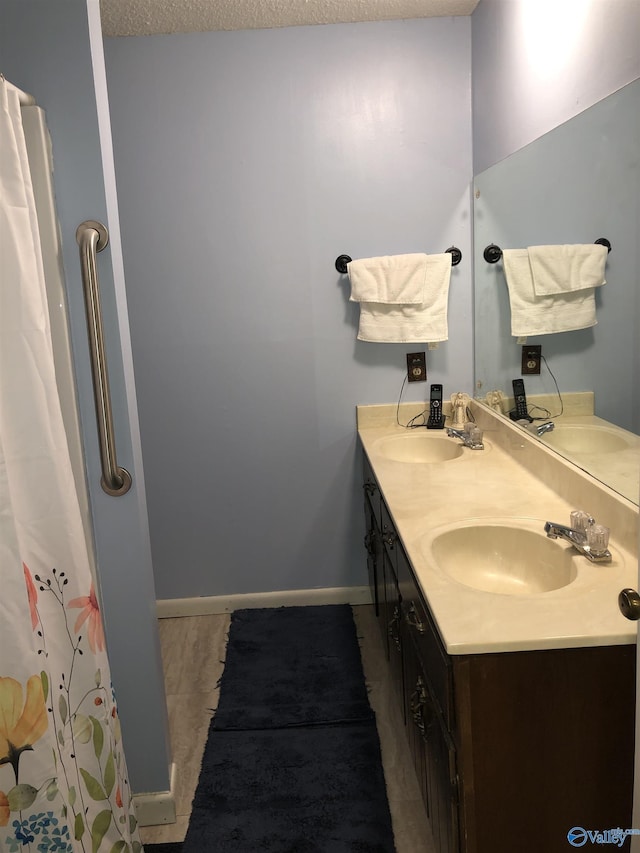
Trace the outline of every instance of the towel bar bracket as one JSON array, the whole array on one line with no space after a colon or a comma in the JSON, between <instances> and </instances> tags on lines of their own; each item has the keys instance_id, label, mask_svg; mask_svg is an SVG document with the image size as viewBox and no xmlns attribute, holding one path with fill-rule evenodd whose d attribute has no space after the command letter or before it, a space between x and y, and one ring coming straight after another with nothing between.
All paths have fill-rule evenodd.
<instances>
[{"instance_id":1,"label":"towel bar bracket","mask_svg":"<svg viewBox=\"0 0 640 853\"><path fill-rule=\"evenodd\" d=\"M483 255L484 258L487 263L494 264L500 260L502 256L502 251L498 245L494 244L489 244L485 249Z\"/></svg>"},{"instance_id":2,"label":"towel bar bracket","mask_svg":"<svg viewBox=\"0 0 640 853\"><path fill-rule=\"evenodd\" d=\"M109 244L109 236L107 228L100 221L91 220L87 220L78 226L76 233L76 239L79 244L87 229L95 230L97 234L95 249L96 252L101 252Z\"/></svg>"},{"instance_id":3,"label":"towel bar bracket","mask_svg":"<svg viewBox=\"0 0 640 853\"><path fill-rule=\"evenodd\" d=\"M445 253L450 253L452 256L452 261L451 259L452 266L456 266L461 262L462 258L462 254L461 250L454 246L452 246L445 250Z\"/></svg>"},{"instance_id":4,"label":"towel bar bracket","mask_svg":"<svg viewBox=\"0 0 640 853\"><path fill-rule=\"evenodd\" d=\"M337 271L341 274L346 274L348 270L347 269L347 265L352 261L351 257L345 254L341 254L343 255L339 255L335 262L335 266Z\"/></svg>"}]
</instances>

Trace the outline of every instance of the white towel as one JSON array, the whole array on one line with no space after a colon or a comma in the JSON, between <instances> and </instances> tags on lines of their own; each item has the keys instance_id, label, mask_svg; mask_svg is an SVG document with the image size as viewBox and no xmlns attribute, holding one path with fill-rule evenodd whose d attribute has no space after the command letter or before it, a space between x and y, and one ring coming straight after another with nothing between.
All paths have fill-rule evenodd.
<instances>
[{"instance_id":1,"label":"white towel","mask_svg":"<svg viewBox=\"0 0 640 853\"><path fill-rule=\"evenodd\" d=\"M451 271L451 252L426 256L426 271L424 295L422 304L385 304L377 302L361 302L359 328L357 338L362 341L392 343L417 343L446 341L448 337L448 321L447 317L448 299Z\"/></svg>"},{"instance_id":2,"label":"white towel","mask_svg":"<svg viewBox=\"0 0 640 853\"><path fill-rule=\"evenodd\" d=\"M502 257L505 276L507 281L511 312L511 334L516 337L524 337L532 335L549 334L587 328L597 324L595 304L595 291L593 287L560 294L556 296L539 296L535 293L528 249L503 250Z\"/></svg>"},{"instance_id":3,"label":"white towel","mask_svg":"<svg viewBox=\"0 0 640 853\"><path fill-rule=\"evenodd\" d=\"M605 266L608 253L607 247L599 244L578 244L576 245L553 245L533 246L528 248L535 294L538 296L562 294L605 285Z\"/></svg>"},{"instance_id":4,"label":"white towel","mask_svg":"<svg viewBox=\"0 0 640 853\"><path fill-rule=\"evenodd\" d=\"M424 300L427 265L427 255L423 253L376 257L351 261L347 266L351 287L350 301L361 302L372 302L386 304L421 304Z\"/></svg>"}]
</instances>

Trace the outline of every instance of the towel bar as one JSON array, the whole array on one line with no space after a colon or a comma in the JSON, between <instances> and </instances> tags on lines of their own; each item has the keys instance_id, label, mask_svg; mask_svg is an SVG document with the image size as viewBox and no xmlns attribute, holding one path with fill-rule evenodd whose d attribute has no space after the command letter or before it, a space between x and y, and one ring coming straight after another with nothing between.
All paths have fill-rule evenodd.
<instances>
[{"instance_id":1,"label":"towel bar","mask_svg":"<svg viewBox=\"0 0 640 853\"><path fill-rule=\"evenodd\" d=\"M495 244L490 244L484 249L483 256L487 263L494 264L500 260L502 256L502 249ZM611 251L611 242L606 238L598 238L593 243L605 246L610 253Z\"/></svg>"},{"instance_id":2,"label":"towel bar","mask_svg":"<svg viewBox=\"0 0 640 853\"><path fill-rule=\"evenodd\" d=\"M342 274L347 274L347 265L353 260L349 255L343 254L338 256L335 262L335 267L338 272ZM452 255L452 266L458 265L462 259L462 252L456 246L452 246L444 251Z\"/></svg>"}]
</instances>

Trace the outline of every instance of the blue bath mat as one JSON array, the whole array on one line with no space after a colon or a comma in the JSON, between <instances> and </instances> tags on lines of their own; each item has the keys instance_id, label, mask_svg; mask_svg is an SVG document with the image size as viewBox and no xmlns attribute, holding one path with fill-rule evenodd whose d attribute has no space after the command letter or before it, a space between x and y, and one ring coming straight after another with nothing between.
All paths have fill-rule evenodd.
<instances>
[{"instance_id":1,"label":"blue bath mat","mask_svg":"<svg viewBox=\"0 0 640 853\"><path fill-rule=\"evenodd\" d=\"M183 845L146 845L146 853L368 853L394 853L395 849L375 717L369 705L351 607L334 605L236 611L232 618L218 709L211 724L187 834Z\"/></svg>"},{"instance_id":2,"label":"blue bath mat","mask_svg":"<svg viewBox=\"0 0 640 853\"><path fill-rule=\"evenodd\" d=\"M214 730L244 730L304 726L374 719L366 689L352 611L349 605L316 606L241 610L233 612L224 669L220 684L220 698L213 722Z\"/></svg>"}]
</instances>

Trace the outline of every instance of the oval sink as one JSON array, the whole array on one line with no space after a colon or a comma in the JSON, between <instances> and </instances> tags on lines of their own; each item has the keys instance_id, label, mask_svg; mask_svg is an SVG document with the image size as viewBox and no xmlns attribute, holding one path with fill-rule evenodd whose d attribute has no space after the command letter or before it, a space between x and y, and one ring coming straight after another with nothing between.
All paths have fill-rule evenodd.
<instances>
[{"instance_id":1,"label":"oval sink","mask_svg":"<svg viewBox=\"0 0 640 853\"><path fill-rule=\"evenodd\" d=\"M461 456L465 449L459 440L444 435L420 431L386 437L378 441L374 447L384 456L393 461L412 463L433 463L447 461ZM472 452L485 452L483 451L468 451Z\"/></svg>"},{"instance_id":2,"label":"oval sink","mask_svg":"<svg viewBox=\"0 0 640 853\"><path fill-rule=\"evenodd\" d=\"M544 521L540 522L540 532L503 521L484 520L450 528L435 536L430 545L432 559L446 574L464 585L487 592L511 595L531 595L557 590L570 584L577 576L576 559L577 553L565 542L548 538L543 531Z\"/></svg>"},{"instance_id":3,"label":"oval sink","mask_svg":"<svg viewBox=\"0 0 640 853\"><path fill-rule=\"evenodd\" d=\"M584 454L610 453L625 450L633 446L632 442L621 432L601 426L593 425L557 424L554 430L543 435L543 440L551 447L565 453Z\"/></svg>"}]
</instances>

